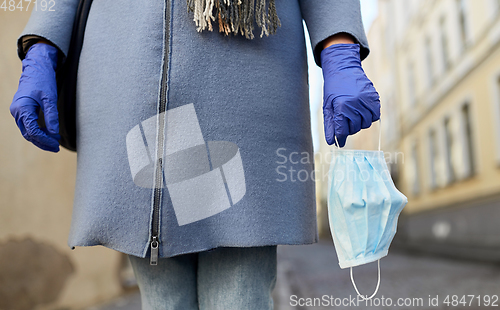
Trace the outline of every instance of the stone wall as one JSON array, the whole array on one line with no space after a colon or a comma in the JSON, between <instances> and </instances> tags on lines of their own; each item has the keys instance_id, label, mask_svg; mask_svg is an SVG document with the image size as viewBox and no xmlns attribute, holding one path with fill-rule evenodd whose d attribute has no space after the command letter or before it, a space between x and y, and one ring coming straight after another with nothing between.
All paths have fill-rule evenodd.
<instances>
[{"instance_id":1,"label":"stone wall","mask_svg":"<svg viewBox=\"0 0 500 310\"><path fill-rule=\"evenodd\" d=\"M43 151L35 147L22 137L9 111L10 104L17 87L19 77L21 73L21 63L16 54L16 42L29 17L30 12L22 11L18 8L12 11L0 9L0 220L0 310L27 309L77 309L105 301L122 293L123 289L120 282L120 269L123 264L124 255L115 251L101 247L76 248L73 252L67 245L72 209L76 164L76 154L63 149L56 154Z\"/></svg>"}]
</instances>

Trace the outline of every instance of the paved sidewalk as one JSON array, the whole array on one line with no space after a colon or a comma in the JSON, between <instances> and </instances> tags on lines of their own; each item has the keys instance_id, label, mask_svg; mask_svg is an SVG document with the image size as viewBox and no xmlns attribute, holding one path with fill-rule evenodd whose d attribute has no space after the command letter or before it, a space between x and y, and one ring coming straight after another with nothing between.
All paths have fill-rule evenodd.
<instances>
[{"instance_id":1,"label":"paved sidewalk","mask_svg":"<svg viewBox=\"0 0 500 310\"><path fill-rule=\"evenodd\" d=\"M496 301L497 307L485 307L484 302L490 298L490 303L494 299L493 295L500 296L500 265L484 264L475 262L463 261L391 250L388 256L380 260L381 272L381 284L375 301L381 303L382 299L390 298L393 306L367 306L365 302L358 305L360 309L481 309L493 308L500 309L500 299ZM319 244L304 246L288 246L280 247L278 254L278 265L279 275L275 300L276 310L301 309L355 308L351 303L351 307L322 307L290 306L290 296L295 294L299 298L321 298L325 295L341 298L356 298L356 293L350 281L349 269L340 269L335 252L331 241L323 240ZM376 285L377 277L377 271L376 262L353 269L357 286L362 294L371 295ZM399 298L403 298L402 303L413 304L421 301L423 305L404 307L395 305ZM461 304L451 307L453 295L457 295L459 302L463 295L466 305ZM429 306L429 295L433 300L438 302L436 306ZM445 297L449 295L450 307L443 304ZM481 300L481 307L478 306L477 295Z\"/></svg>"},{"instance_id":2,"label":"paved sidewalk","mask_svg":"<svg viewBox=\"0 0 500 310\"><path fill-rule=\"evenodd\" d=\"M364 303L354 304L356 293L350 281L349 269L340 270L332 241L324 240L317 244L304 246L279 246L278 251L278 280L274 294L275 310L324 309L335 308L339 309L350 308L371 309L500 309L500 300L496 300L497 307L486 307L483 303L489 299L491 303L500 296L500 265L484 264L408 253L391 250L388 256L381 260L381 282L379 291L373 303L379 303L379 307ZM371 294L376 286L377 276L376 262L353 269L356 282L361 293ZM120 298L107 305L89 308L86 310L140 310L140 297L137 293ZM330 303L342 301L349 303L348 307L326 305L325 299ZM459 301L464 296L463 303L452 308L453 295L457 296ZM400 306L396 304L399 298L408 304L422 303L418 306ZM307 301L314 303L314 297L317 303L323 301L323 307L306 306ZM437 306L429 306L429 298L437 302ZM443 303L449 295L450 307ZM387 306L390 297L393 306ZM482 306L477 306L480 299Z\"/></svg>"}]
</instances>

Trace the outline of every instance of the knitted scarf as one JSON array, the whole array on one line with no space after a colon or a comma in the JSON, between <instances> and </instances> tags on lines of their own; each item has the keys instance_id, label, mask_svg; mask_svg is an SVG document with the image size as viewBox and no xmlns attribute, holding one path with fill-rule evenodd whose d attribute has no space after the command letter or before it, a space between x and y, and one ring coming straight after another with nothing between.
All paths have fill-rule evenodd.
<instances>
[{"instance_id":1,"label":"knitted scarf","mask_svg":"<svg viewBox=\"0 0 500 310\"><path fill-rule=\"evenodd\" d=\"M198 32L205 30L213 31L212 21L218 21L218 30L228 36L230 33L243 35L248 39L253 39L254 19L257 25L261 30L260 38L264 35L275 34L277 29L281 24L276 11L275 0L187 0L188 12L194 12L194 21L197 27Z\"/></svg>"}]
</instances>

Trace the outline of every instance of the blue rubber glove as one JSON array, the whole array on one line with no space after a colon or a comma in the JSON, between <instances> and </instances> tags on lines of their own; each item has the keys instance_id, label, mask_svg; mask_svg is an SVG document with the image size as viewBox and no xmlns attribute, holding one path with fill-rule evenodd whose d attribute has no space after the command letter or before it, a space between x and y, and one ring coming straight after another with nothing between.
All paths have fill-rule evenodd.
<instances>
[{"instance_id":1,"label":"blue rubber glove","mask_svg":"<svg viewBox=\"0 0 500 310\"><path fill-rule=\"evenodd\" d=\"M321 62L323 71L324 83L324 100L323 104L324 126L326 140L329 145L335 144L335 135L341 148L344 146L348 135L352 135L363 129L370 127L372 123L380 118L380 103L379 96L372 83L365 74L361 66L360 56L359 52L360 48L358 44L334 44L324 49L321 53Z\"/></svg>"},{"instance_id":2,"label":"blue rubber glove","mask_svg":"<svg viewBox=\"0 0 500 310\"><path fill-rule=\"evenodd\" d=\"M57 91L56 76L55 72L57 64L58 49L50 45L42 43L37 43L30 47L25 58L22 62L22 73L17 91L10 107L10 111L16 122L24 138L43 150L55 152L59 152L59 127L57 105ZM41 107L47 128L41 129L37 122L40 109Z\"/></svg>"}]
</instances>

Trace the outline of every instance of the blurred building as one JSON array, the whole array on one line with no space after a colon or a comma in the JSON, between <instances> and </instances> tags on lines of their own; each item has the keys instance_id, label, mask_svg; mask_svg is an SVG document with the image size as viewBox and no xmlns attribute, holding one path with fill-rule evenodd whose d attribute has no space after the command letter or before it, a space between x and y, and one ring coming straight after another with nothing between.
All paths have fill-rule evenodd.
<instances>
[{"instance_id":1,"label":"blurred building","mask_svg":"<svg viewBox=\"0 0 500 310\"><path fill-rule=\"evenodd\" d=\"M57 154L42 151L24 139L9 112L9 107L16 90L21 71L21 62L17 57L16 42L30 15L26 10L27 2L23 2L24 8L0 9L0 194L0 309L7 310L79 309L109 300L125 291L123 279L131 277L122 276L123 267L126 262L124 254L102 247L79 247L72 251L66 244L71 221L76 165L76 154L63 149Z\"/></svg>"},{"instance_id":2,"label":"blurred building","mask_svg":"<svg viewBox=\"0 0 500 310\"><path fill-rule=\"evenodd\" d=\"M362 64L381 96L382 110L382 145L398 187L408 196L409 202L400 221L397 237L402 245L453 255L489 260L500 260L500 131L500 0L378 0L379 15L372 25L368 35L372 54ZM372 129L369 135L353 137L351 144L363 149L377 139Z\"/></svg>"},{"instance_id":3,"label":"blurred building","mask_svg":"<svg viewBox=\"0 0 500 310\"><path fill-rule=\"evenodd\" d=\"M327 202L329 189L328 186L328 176L329 164L331 160L331 152L330 154L331 147L326 144L323 126L323 116L321 104L316 112L318 121L317 123L317 128L312 128L312 130L319 133L319 144L314 157L315 165L315 175L314 179L316 186L316 201L317 221L319 236L321 238L331 238L329 223Z\"/></svg>"}]
</instances>

